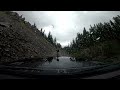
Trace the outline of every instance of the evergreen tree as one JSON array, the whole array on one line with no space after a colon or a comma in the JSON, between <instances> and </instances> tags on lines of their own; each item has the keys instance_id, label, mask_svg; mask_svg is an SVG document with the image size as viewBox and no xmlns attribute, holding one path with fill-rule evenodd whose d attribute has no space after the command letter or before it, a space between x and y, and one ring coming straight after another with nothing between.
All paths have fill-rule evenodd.
<instances>
[{"instance_id":1,"label":"evergreen tree","mask_svg":"<svg viewBox=\"0 0 120 90\"><path fill-rule=\"evenodd\" d=\"M56 47L56 42L57 44L56 39L56 38L54 38L53 42Z\"/></svg>"},{"instance_id":2,"label":"evergreen tree","mask_svg":"<svg viewBox=\"0 0 120 90\"><path fill-rule=\"evenodd\" d=\"M76 38L74 39L73 40L69 46L65 47L66 50L70 52L68 53L73 53L79 50L80 51L82 49L98 44L105 41L116 40L116 38L119 42L120 40L120 16L118 15L117 17L113 17L113 21L110 20L109 22L106 22L102 24L103 23L94 24L92 27L91 24L88 32L85 28L84 26L83 32L82 34L78 33L77 34Z\"/></svg>"},{"instance_id":3,"label":"evergreen tree","mask_svg":"<svg viewBox=\"0 0 120 90\"><path fill-rule=\"evenodd\" d=\"M48 40L52 45L53 43L53 38L51 34L51 32L49 32L48 36Z\"/></svg>"}]
</instances>

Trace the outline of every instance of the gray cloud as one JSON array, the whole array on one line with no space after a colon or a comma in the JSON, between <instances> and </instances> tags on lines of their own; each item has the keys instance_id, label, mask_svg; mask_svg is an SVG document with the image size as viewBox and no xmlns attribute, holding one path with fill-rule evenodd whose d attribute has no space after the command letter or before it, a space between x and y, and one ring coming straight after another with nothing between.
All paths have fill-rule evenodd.
<instances>
[{"instance_id":1,"label":"gray cloud","mask_svg":"<svg viewBox=\"0 0 120 90\"><path fill-rule=\"evenodd\" d=\"M56 37L58 42L59 42L64 46L68 44L72 39L76 37L77 32L83 33L82 32L84 27L86 27L87 31L89 29L90 25L93 25L100 22L108 22L108 21L113 19L111 18L117 15L120 15L120 11L64 11L60 12L56 11L38 11L40 12L36 11L16 11L16 12L25 17L26 21L29 21L32 25L35 22L38 28L38 29L43 28L45 29L45 32L47 35L50 30L54 38L55 37ZM52 26L50 25L54 25L54 29Z\"/></svg>"}]
</instances>

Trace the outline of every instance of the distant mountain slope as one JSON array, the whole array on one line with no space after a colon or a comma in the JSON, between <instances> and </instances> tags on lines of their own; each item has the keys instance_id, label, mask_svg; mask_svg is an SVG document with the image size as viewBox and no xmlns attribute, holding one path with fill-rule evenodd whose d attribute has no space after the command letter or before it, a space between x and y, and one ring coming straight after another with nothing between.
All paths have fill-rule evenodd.
<instances>
[{"instance_id":1,"label":"distant mountain slope","mask_svg":"<svg viewBox=\"0 0 120 90\"><path fill-rule=\"evenodd\" d=\"M5 11L0 11L0 62L6 62L13 61L26 58L30 58L39 57L41 58L50 56L54 56L56 52L54 51L56 50L54 46L45 39L42 35L38 34L39 32L40 34L39 30L35 29L31 25L30 23L25 21L24 18L21 17L16 13Z\"/></svg>"}]
</instances>

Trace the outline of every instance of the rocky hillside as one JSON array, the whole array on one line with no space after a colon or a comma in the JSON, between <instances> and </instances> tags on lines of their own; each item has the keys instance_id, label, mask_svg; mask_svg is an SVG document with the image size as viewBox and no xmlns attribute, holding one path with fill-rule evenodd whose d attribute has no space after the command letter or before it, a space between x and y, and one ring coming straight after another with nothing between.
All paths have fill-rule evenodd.
<instances>
[{"instance_id":1,"label":"rocky hillside","mask_svg":"<svg viewBox=\"0 0 120 90\"><path fill-rule=\"evenodd\" d=\"M54 56L56 52L54 51L56 50L54 46L50 43L41 35L40 34L39 30L33 27L30 23L25 21L25 18L22 18L22 16L19 16L17 13L13 12L4 11L0 11L0 63L5 62L17 61L22 59L29 58L42 58L52 56Z\"/></svg>"}]
</instances>

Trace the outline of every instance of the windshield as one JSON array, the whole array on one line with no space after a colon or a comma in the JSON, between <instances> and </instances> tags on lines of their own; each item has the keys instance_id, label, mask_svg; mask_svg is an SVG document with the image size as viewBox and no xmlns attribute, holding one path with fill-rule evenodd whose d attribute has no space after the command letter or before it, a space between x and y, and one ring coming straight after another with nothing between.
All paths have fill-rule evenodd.
<instances>
[{"instance_id":1,"label":"windshield","mask_svg":"<svg viewBox=\"0 0 120 90\"><path fill-rule=\"evenodd\" d=\"M0 68L1 74L5 74L4 72L9 72L13 74L20 72L22 72L36 75L79 75L88 77L87 73L88 74L93 75L92 73L99 74L107 71L118 70L120 62L119 63L120 57L120 20L120 11L0 11ZM100 73L96 72L100 70Z\"/></svg>"}]
</instances>

